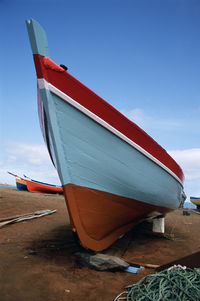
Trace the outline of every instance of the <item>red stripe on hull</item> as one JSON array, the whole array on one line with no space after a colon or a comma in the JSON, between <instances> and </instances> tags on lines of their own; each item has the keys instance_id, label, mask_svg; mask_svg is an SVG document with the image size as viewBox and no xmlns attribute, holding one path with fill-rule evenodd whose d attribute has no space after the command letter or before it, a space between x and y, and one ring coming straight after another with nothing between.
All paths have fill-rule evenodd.
<instances>
[{"instance_id":1,"label":"red stripe on hull","mask_svg":"<svg viewBox=\"0 0 200 301\"><path fill-rule=\"evenodd\" d=\"M113 194L71 184L67 184L63 186L65 198L69 213L73 231L77 231L78 236L83 247L98 251L105 249L109 246L123 234L131 229L135 225L142 221L146 217L155 211L164 214L172 210L171 209L152 205L124 197L118 196Z\"/></svg>"},{"instance_id":2,"label":"red stripe on hull","mask_svg":"<svg viewBox=\"0 0 200 301\"><path fill-rule=\"evenodd\" d=\"M61 70L59 66L49 59L45 57L38 55L34 55L34 59L38 78L43 78L61 91L66 94L93 113L105 121L120 132L137 144L170 169L173 173L177 175L182 182L184 177L182 171L180 167L158 143L154 140L145 132L134 123L128 119L113 107L89 89L81 83L68 73Z\"/></svg>"}]
</instances>

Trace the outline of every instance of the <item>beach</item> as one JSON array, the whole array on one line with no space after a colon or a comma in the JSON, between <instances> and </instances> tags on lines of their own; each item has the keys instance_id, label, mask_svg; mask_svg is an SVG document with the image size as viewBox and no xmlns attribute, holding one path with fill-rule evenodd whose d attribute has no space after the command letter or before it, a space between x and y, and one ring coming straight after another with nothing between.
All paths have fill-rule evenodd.
<instances>
[{"instance_id":1,"label":"beach","mask_svg":"<svg viewBox=\"0 0 200 301\"><path fill-rule=\"evenodd\" d=\"M74 254L83 250L75 241L70 227L67 209L63 195L56 195L32 193L7 187L0 187L0 218L4 218L33 212L45 209L58 210L54 214L39 218L6 226L0 229L0 301L43 301L86 300L109 301L114 300L117 295L124 290L124 287L137 281L146 275L156 271L147 267L134 274L125 272L97 271L85 266L81 266ZM102 253L113 255L123 259L128 262L144 264L162 265L193 253L200 251L200 243L199 228L200 216L190 209L179 209L168 214L165 220L165 235L158 235L151 232L151 225L148 221L137 226ZM184 210L188 211L188 215L183 215Z\"/></svg>"}]
</instances>

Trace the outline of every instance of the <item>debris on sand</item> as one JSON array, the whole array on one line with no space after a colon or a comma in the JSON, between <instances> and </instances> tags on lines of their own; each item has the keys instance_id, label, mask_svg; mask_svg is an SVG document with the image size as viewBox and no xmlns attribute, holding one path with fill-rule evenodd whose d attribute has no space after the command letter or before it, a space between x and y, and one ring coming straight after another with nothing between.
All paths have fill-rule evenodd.
<instances>
[{"instance_id":1,"label":"debris on sand","mask_svg":"<svg viewBox=\"0 0 200 301\"><path fill-rule=\"evenodd\" d=\"M75 256L78 260L78 261L81 265L101 271L110 270L123 270L129 267L129 264L123 260L115 256L108 255L104 254L98 254L92 255L88 253L84 252L78 252L74 254L76 255Z\"/></svg>"},{"instance_id":2,"label":"debris on sand","mask_svg":"<svg viewBox=\"0 0 200 301\"><path fill-rule=\"evenodd\" d=\"M16 223L41 217L55 213L58 210L51 210L48 209L44 210L38 211L31 213L15 216L13 216L5 218L0 219L0 228L1 228L9 224L11 224Z\"/></svg>"}]
</instances>

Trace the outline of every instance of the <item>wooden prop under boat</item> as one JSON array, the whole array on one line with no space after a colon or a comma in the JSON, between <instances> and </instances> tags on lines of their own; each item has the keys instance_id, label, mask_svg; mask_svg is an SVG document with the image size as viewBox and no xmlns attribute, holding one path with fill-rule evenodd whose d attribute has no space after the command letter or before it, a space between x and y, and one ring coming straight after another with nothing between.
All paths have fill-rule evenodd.
<instances>
[{"instance_id":1,"label":"wooden prop under boat","mask_svg":"<svg viewBox=\"0 0 200 301\"><path fill-rule=\"evenodd\" d=\"M183 187L183 172L179 166L160 145L155 142L152 138L134 123L68 73L64 67L53 62L49 57L47 38L43 28L36 21L31 19L26 22L38 80L38 99L39 117L43 135L53 163L57 169L64 191L65 198L70 217L72 230L76 232L82 245L86 248L98 251L106 248L128 230L145 218L166 213L177 208L184 198Z\"/></svg>"}]
</instances>

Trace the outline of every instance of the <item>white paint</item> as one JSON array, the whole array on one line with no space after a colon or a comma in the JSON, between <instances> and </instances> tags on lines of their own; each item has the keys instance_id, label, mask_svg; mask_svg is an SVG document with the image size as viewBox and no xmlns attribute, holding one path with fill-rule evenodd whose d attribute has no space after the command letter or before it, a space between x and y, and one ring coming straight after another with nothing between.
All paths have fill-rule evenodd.
<instances>
[{"instance_id":1,"label":"white paint","mask_svg":"<svg viewBox=\"0 0 200 301\"><path fill-rule=\"evenodd\" d=\"M105 121L93 113L64 93L51 84L49 83L44 79L38 79L38 85L40 89L46 89L50 91L64 100L88 116L120 138L139 151L155 163L161 167L171 175L183 186L182 182L181 181L175 173L173 172L161 162L156 158L149 153L140 146L134 142L126 136L117 130Z\"/></svg>"}]
</instances>

